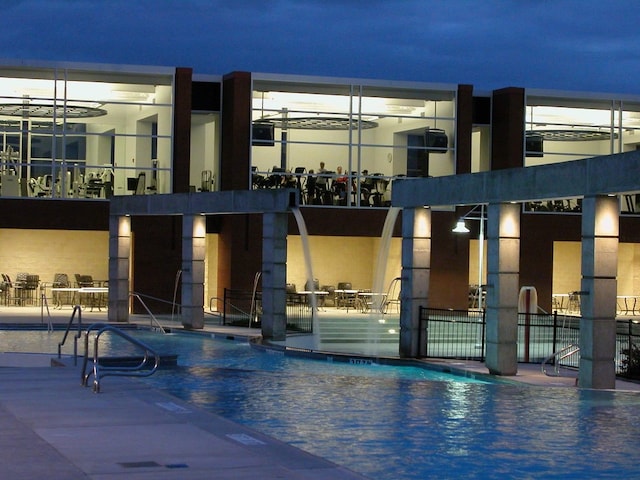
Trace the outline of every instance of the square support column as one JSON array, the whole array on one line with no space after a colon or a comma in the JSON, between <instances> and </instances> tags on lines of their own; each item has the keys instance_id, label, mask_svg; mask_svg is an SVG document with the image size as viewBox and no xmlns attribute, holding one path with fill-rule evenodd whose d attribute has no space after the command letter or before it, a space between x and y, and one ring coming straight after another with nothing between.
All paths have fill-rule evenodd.
<instances>
[{"instance_id":1,"label":"square support column","mask_svg":"<svg viewBox=\"0 0 640 480\"><path fill-rule=\"evenodd\" d=\"M262 281L262 338L269 340L282 341L286 339L286 269L287 247L288 213L264 213L263 218Z\"/></svg>"},{"instance_id":2,"label":"square support column","mask_svg":"<svg viewBox=\"0 0 640 480\"><path fill-rule=\"evenodd\" d=\"M131 251L131 218L127 216L110 215L109 220L109 268L108 319L111 322L128 322L129 318L130 261Z\"/></svg>"},{"instance_id":3,"label":"square support column","mask_svg":"<svg viewBox=\"0 0 640 480\"><path fill-rule=\"evenodd\" d=\"M520 227L520 204L489 204L487 215L487 275L486 298L486 366L493 375L515 375L517 371L518 311L519 283Z\"/></svg>"},{"instance_id":4,"label":"square support column","mask_svg":"<svg viewBox=\"0 0 640 480\"><path fill-rule=\"evenodd\" d=\"M206 243L206 215L183 215L182 242L182 271L181 310L182 325L189 329L204 329L204 290Z\"/></svg>"},{"instance_id":5,"label":"square support column","mask_svg":"<svg viewBox=\"0 0 640 480\"><path fill-rule=\"evenodd\" d=\"M582 204L582 261L580 343L579 385L586 388L607 389L615 389L615 353L617 274L617 263L619 236L619 203L617 197L601 196L584 197Z\"/></svg>"},{"instance_id":6,"label":"square support column","mask_svg":"<svg viewBox=\"0 0 640 480\"><path fill-rule=\"evenodd\" d=\"M426 355L426 334L422 336L419 315L419 308L428 306L431 254L431 232L432 226L431 209L420 207L411 209L407 208L403 210L402 219L402 256L400 326L399 355L406 358L413 358Z\"/></svg>"}]
</instances>

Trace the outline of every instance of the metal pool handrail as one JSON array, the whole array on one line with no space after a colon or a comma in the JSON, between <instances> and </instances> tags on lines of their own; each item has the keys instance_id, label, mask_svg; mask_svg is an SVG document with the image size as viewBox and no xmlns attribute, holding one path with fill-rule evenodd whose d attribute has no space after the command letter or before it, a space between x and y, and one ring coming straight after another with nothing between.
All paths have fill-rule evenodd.
<instances>
[{"instance_id":1,"label":"metal pool handrail","mask_svg":"<svg viewBox=\"0 0 640 480\"><path fill-rule=\"evenodd\" d=\"M154 322L157 327L163 334L167 333L160 323L147 306L138 293L134 292L129 292L129 296L137 299L142 305L149 315L151 319L151 325L153 326Z\"/></svg>"},{"instance_id":2,"label":"metal pool handrail","mask_svg":"<svg viewBox=\"0 0 640 480\"><path fill-rule=\"evenodd\" d=\"M542 361L541 369L544 374L548 376L553 376L557 377L560 376L560 361L575 354L579 353L580 349L579 345L574 343L569 345L550 355ZM554 360L554 366L553 373L548 372L545 366L550 360Z\"/></svg>"},{"instance_id":3,"label":"metal pool handrail","mask_svg":"<svg viewBox=\"0 0 640 480\"><path fill-rule=\"evenodd\" d=\"M133 376L144 377L152 375L158 368L160 361L160 355L145 343L129 335L115 326L103 323L96 323L89 326L85 334L85 347L81 381L82 386L88 386L89 378L93 375L94 379L93 384L93 390L96 394L100 392L100 379L107 376ZM119 336L135 346L143 350L144 354L142 361L138 364L133 366L110 366L100 365L99 360L99 340L101 335L106 332L110 332ZM87 372L87 367L89 360L89 334L95 330L96 332L94 340L93 359L93 366L91 371ZM150 357L153 357L154 361L153 367L148 368Z\"/></svg>"},{"instance_id":4,"label":"metal pool handrail","mask_svg":"<svg viewBox=\"0 0 640 480\"><path fill-rule=\"evenodd\" d=\"M69 332L73 323L74 318L77 311L78 315L78 329L77 333L74 337L74 366L77 365L77 340L81 337L82 333L81 327L82 325L82 309L80 305L75 305L66 329L62 341L58 345L58 358L61 358L61 348L65 343Z\"/></svg>"}]
</instances>

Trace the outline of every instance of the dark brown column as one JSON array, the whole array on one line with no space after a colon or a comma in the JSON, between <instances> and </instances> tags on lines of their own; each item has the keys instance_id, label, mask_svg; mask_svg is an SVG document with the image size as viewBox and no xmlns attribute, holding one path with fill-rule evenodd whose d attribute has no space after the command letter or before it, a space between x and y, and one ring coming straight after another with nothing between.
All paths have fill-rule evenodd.
<instances>
[{"instance_id":1,"label":"dark brown column","mask_svg":"<svg viewBox=\"0 0 640 480\"><path fill-rule=\"evenodd\" d=\"M457 96L456 129L456 174L467 173L471 173L472 132L473 124L473 87L470 85L459 85Z\"/></svg>"},{"instance_id":2,"label":"dark brown column","mask_svg":"<svg viewBox=\"0 0 640 480\"><path fill-rule=\"evenodd\" d=\"M151 311L155 313L171 313L172 307L170 303L173 298L175 290L175 280L178 272L182 267L181 260L182 218L178 216L138 216L132 218L133 242L133 276L131 284L132 290L140 294ZM133 309L134 313L144 313L145 311L136 300ZM164 301L154 301L142 295L158 298ZM177 302L181 303L179 288Z\"/></svg>"},{"instance_id":3,"label":"dark brown column","mask_svg":"<svg viewBox=\"0 0 640 480\"><path fill-rule=\"evenodd\" d=\"M429 306L435 308L445 308L468 309L469 271L469 238L477 238L477 234L472 233L460 235L451 231L459 217L449 212L432 212L432 229L431 238L433 254L431 258L431 276L429 296ZM470 229L480 222L467 222Z\"/></svg>"},{"instance_id":4,"label":"dark brown column","mask_svg":"<svg viewBox=\"0 0 640 480\"><path fill-rule=\"evenodd\" d=\"M251 103L251 74L246 72L235 72L223 77L222 137L221 162L221 190L249 190L250 167Z\"/></svg>"},{"instance_id":5,"label":"dark brown column","mask_svg":"<svg viewBox=\"0 0 640 480\"><path fill-rule=\"evenodd\" d=\"M174 122L173 135L174 139L173 148L173 193L184 193L189 191L190 162L191 123L192 69L188 68L177 68L175 73L174 96Z\"/></svg>"},{"instance_id":6,"label":"dark brown column","mask_svg":"<svg viewBox=\"0 0 640 480\"><path fill-rule=\"evenodd\" d=\"M251 74L246 72L234 72L223 77L222 134L221 165L221 190L249 190L251 134ZM262 221L260 215L231 215L222 217L222 226L219 239L218 262L218 296L222 297L224 288L248 291L252 289L255 273L261 270L262 254Z\"/></svg>"},{"instance_id":7,"label":"dark brown column","mask_svg":"<svg viewBox=\"0 0 640 480\"><path fill-rule=\"evenodd\" d=\"M248 291L252 289L255 276L262 269L262 215L254 214L225 215L219 237L218 256L218 290L217 295L222 298L225 288L237 290Z\"/></svg>"},{"instance_id":8,"label":"dark brown column","mask_svg":"<svg viewBox=\"0 0 640 480\"><path fill-rule=\"evenodd\" d=\"M492 147L491 170L498 170L523 166L524 154L524 90L520 88L511 87L493 91L492 128Z\"/></svg>"}]
</instances>

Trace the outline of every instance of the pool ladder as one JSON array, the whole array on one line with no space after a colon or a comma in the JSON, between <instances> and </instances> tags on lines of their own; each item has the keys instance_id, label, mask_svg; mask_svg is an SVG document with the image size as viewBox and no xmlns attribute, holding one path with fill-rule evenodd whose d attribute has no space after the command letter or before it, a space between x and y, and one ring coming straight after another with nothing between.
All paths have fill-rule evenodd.
<instances>
[{"instance_id":1,"label":"pool ladder","mask_svg":"<svg viewBox=\"0 0 640 480\"><path fill-rule=\"evenodd\" d=\"M160 355L154 350L146 344L112 325L101 323L96 323L88 326L84 339L84 358L83 362L81 382L83 386L88 386L89 380L93 375L93 390L96 394L100 392L100 381L103 377L110 376L133 376L144 377L152 375L157 369L160 363ZM119 336L138 348L145 353L138 364L130 366L121 365L115 366L109 366L101 364L99 353L100 337L105 331ZM94 343L92 359L92 366L88 371L89 361L89 336L92 331L95 331Z\"/></svg>"},{"instance_id":2,"label":"pool ladder","mask_svg":"<svg viewBox=\"0 0 640 480\"><path fill-rule=\"evenodd\" d=\"M548 376L559 377L560 375L560 362L565 359L569 357L579 353L580 349L579 344L571 344L550 355L543 360L541 367L543 373ZM549 372L546 367L549 362L553 361L553 372Z\"/></svg>"}]
</instances>

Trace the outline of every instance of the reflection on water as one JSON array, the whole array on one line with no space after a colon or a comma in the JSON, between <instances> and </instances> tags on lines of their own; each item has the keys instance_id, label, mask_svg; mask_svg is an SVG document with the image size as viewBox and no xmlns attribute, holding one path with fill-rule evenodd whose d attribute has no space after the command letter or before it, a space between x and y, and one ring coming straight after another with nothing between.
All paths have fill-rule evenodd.
<instances>
[{"instance_id":1,"label":"reflection on water","mask_svg":"<svg viewBox=\"0 0 640 480\"><path fill-rule=\"evenodd\" d=\"M640 472L634 460L640 434L637 415L640 399L637 395L606 392L590 392L587 399L584 392L568 389L546 389L498 384L464 383L372 375L356 375L325 372L293 372L189 367L171 372L164 372L154 380L180 397L187 398L211 411L244 424L377 479L480 478L557 478L632 477ZM188 378L187 382L170 380L177 377Z\"/></svg>"},{"instance_id":2,"label":"reflection on water","mask_svg":"<svg viewBox=\"0 0 640 480\"><path fill-rule=\"evenodd\" d=\"M640 471L634 460L640 436L640 421L637 416L640 396L631 393L587 391L559 388L554 389L475 382L423 370L370 366L357 366L291 359L278 355L260 353L236 344L224 344L232 350L191 366L163 372L150 381L211 411L251 427L376 479L480 478L616 478L637 476Z\"/></svg>"},{"instance_id":3,"label":"reflection on water","mask_svg":"<svg viewBox=\"0 0 640 480\"><path fill-rule=\"evenodd\" d=\"M294 359L277 354L255 351L245 344L182 335L148 339L157 349L179 354L180 367L161 371L143 380L207 409L376 479L389 480L460 478L639 478L640 468L635 460L640 439L640 396L634 393L586 391L569 388L546 388L484 383L415 368L356 365Z\"/></svg>"}]
</instances>

